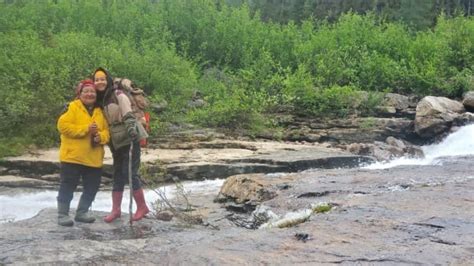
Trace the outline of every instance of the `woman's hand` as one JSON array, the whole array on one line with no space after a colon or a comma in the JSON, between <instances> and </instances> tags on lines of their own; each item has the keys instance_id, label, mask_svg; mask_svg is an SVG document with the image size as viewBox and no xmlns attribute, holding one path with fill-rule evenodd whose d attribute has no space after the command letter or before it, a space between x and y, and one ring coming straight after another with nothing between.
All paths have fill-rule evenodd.
<instances>
[{"instance_id":1,"label":"woman's hand","mask_svg":"<svg viewBox=\"0 0 474 266\"><path fill-rule=\"evenodd\" d=\"M93 137L94 136L97 135L98 131L98 128L96 123L94 121L93 123L89 125L89 131Z\"/></svg>"},{"instance_id":2,"label":"woman's hand","mask_svg":"<svg viewBox=\"0 0 474 266\"><path fill-rule=\"evenodd\" d=\"M99 144L100 144L101 139L100 134L96 133L98 134L95 134L93 139L94 143Z\"/></svg>"}]
</instances>

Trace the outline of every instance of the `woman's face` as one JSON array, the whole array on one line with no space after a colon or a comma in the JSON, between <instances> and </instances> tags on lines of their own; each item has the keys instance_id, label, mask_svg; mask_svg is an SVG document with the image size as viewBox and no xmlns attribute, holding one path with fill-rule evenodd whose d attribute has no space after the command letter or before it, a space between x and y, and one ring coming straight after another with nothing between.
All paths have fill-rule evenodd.
<instances>
[{"instance_id":1,"label":"woman's face","mask_svg":"<svg viewBox=\"0 0 474 266\"><path fill-rule=\"evenodd\" d=\"M89 86L87 86L83 88L79 96L79 100L80 99L82 103L89 106L94 104L96 101L96 91L93 87Z\"/></svg>"},{"instance_id":2,"label":"woman's face","mask_svg":"<svg viewBox=\"0 0 474 266\"><path fill-rule=\"evenodd\" d=\"M106 90L107 85L107 81L106 76L100 76L98 77L94 77L94 82L97 90L101 92Z\"/></svg>"}]
</instances>

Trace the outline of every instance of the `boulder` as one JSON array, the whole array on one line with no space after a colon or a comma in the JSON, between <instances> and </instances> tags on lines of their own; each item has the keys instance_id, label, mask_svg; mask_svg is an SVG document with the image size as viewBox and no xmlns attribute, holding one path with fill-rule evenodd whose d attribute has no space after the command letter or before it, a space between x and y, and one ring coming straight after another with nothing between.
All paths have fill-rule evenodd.
<instances>
[{"instance_id":1,"label":"boulder","mask_svg":"<svg viewBox=\"0 0 474 266\"><path fill-rule=\"evenodd\" d=\"M154 103L151 105L151 109L156 113L159 114L163 112L168 109L168 102L166 100L162 100L158 103Z\"/></svg>"},{"instance_id":2,"label":"boulder","mask_svg":"<svg viewBox=\"0 0 474 266\"><path fill-rule=\"evenodd\" d=\"M171 221L173 219L174 215L171 211L167 210L163 210L165 211L161 211L157 213L156 212L155 218L162 221Z\"/></svg>"},{"instance_id":3,"label":"boulder","mask_svg":"<svg viewBox=\"0 0 474 266\"><path fill-rule=\"evenodd\" d=\"M416 106L417 100L414 96L407 96L399 94L393 93L388 93L384 95L384 100L382 105L377 108L378 112L378 115L385 117L392 117L396 116L398 117L402 116L403 117L407 117L413 119L414 115L414 110Z\"/></svg>"},{"instance_id":4,"label":"boulder","mask_svg":"<svg viewBox=\"0 0 474 266\"><path fill-rule=\"evenodd\" d=\"M391 107L395 108L395 109L400 111L401 110L409 108L410 106L414 107L413 102L409 97L404 95L393 93L387 93L384 98L385 105Z\"/></svg>"},{"instance_id":5,"label":"boulder","mask_svg":"<svg viewBox=\"0 0 474 266\"><path fill-rule=\"evenodd\" d=\"M453 125L459 127L474 123L474 113L468 112L466 112L455 118L454 122L453 120Z\"/></svg>"},{"instance_id":6,"label":"boulder","mask_svg":"<svg viewBox=\"0 0 474 266\"><path fill-rule=\"evenodd\" d=\"M460 102L449 99L445 97L441 97L427 96L420 101L416 107L415 128L415 132L420 136L426 138L432 138L449 130L453 121L462 113L465 112L464 106Z\"/></svg>"},{"instance_id":7,"label":"boulder","mask_svg":"<svg viewBox=\"0 0 474 266\"><path fill-rule=\"evenodd\" d=\"M405 150L406 154L411 158L422 158L424 157L424 153L420 146L411 145L409 147L408 145L406 149Z\"/></svg>"},{"instance_id":8,"label":"boulder","mask_svg":"<svg viewBox=\"0 0 474 266\"><path fill-rule=\"evenodd\" d=\"M467 110L473 111L474 109L474 91L470 91L466 93L465 93L463 98L463 102L462 102L464 106Z\"/></svg>"},{"instance_id":9,"label":"boulder","mask_svg":"<svg viewBox=\"0 0 474 266\"><path fill-rule=\"evenodd\" d=\"M247 203L258 204L271 199L277 196L279 190L283 189L281 185L290 182L295 179L293 175L282 175L284 176L268 174L242 174L228 177L222 186L215 200L217 202L225 202L232 201L238 204Z\"/></svg>"},{"instance_id":10,"label":"boulder","mask_svg":"<svg viewBox=\"0 0 474 266\"><path fill-rule=\"evenodd\" d=\"M358 155L362 155L371 156L377 159L377 161L387 161L393 158L395 156L386 147L388 146L386 145L385 145L380 142L377 142L372 144L368 143L356 143L350 144L347 148L347 150L353 153ZM398 148L394 147L392 148L396 149Z\"/></svg>"},{"instance_id":11,"label":"boulder","mask_svg":"<svg viewBox=\"0 0 474 266\"><path fill-rule=\"evenodd\" d=\"M386 143L392 146L398 147L399 148L403 150L404 149L407 147L403 141L395 138L391 136L390 136L386 138Z\"/></svg>"},{"instance_id":12,"label":"boulder","mask_svg":"<svg viewBox=\"0 0 474 266\"><path fill-rule=\"evenodd\" d=\"M386 149L384 149L380 146L371 144L373 145L371 150L372 152L372 156L376 158L379 161L388 161L393 158L393 157L390 151Z\"/></svg>"},{"instance_id":13,"label":"boulder","mask_svg":"<svg viewBox=\"0 0 474 266\"><path fill-rule=\"evenodd\" d=\"M199 108L203 107L207 105L207 102L205 100L201 99L194 99L189 101L188 100L187 106L188 104L188 107L192 109L195 108Z\"/></svg>"},{"instance_id":14,"label":"boulder","mask_svg":"<svg viewBox=\"0 0 474 266\"><path fill-rule=\"evenodd\" d=\"M423 157L423 151L419 147L399 139L392 137L387 137L386 143L378 141L376 141L373 143L353 143L347 146L347 150L353 154L371 156L375 158L379 161L386 161L390 160L404 156L409 157L417 157L415 158Z\"/></svg>"}]
</instances>

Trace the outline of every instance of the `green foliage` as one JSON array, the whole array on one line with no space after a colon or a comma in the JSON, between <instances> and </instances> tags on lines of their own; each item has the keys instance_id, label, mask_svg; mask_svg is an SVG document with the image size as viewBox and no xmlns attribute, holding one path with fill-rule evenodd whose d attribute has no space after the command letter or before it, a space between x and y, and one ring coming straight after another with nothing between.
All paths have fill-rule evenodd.
<instances>
[{"instance_id":1,"label":"green foliage","mask_svg":"<svg viewBox=\"0 0 474 266\"><path fill-rule=\"evenodd\" d=\"M62 101L62 91L54 88L61 86L65 79L65 74L58 63L60 56L51 49L43 46L38 37L30 33L20 35L12 33L10 34L1 34L0 42L2 47L5 47L6 52L0 55L1 64L0 69L1 76L0 85L2 89L0 92L0 96L3 101L0 108L0 116L2 120L0 127L0 131L10 134L18 134L18 128L26 125L33 126L37 123L44 122L43 118L50 115L54 104Z\"/></svg>"},{"instance_id":2,"label":"green foliage","mask_svg":"<svg viewBox=\"0 0 474 266\"><path fill-rule=\"evenodd\" d=\"M309 102L312 111L316 114L326 114L329 116L344 117L354 112L355 108L358 106L354 103L360 102L360 93L351 87L345 86L343 87L335 86L327 89L320 90L316 93L316 97Z\"/></svg>"},{"instance_id":3,"label":"green foliage","mask_svg":"<svg viewBox=\"0 0 474 266\"><path fill-rule=\"evenodd\" d=\"M438 51L439 60L438 77L440 77L440 88L447 96L460 97L465 92L471 90L474 86L473 67L474 69L474 19L466 19L460 16L449 20L444 16L438 17L438 23L435 29L434 35L440 47Z\"/></svg>"},{"instance_id":4,"label":"green foliage","mask_svg":"<svg viewBox=\"0 0 474 266\"><path fill-rule=\"evenodd\" d=\"M9 138L0 138L0 158L10 156L16 156L20 155L28 148L30 141L31 140L24 138L13 137Z\"/></svg>"},{"instance_id":5,"label":"green foliage","mask_svg":"<svg viewBox=\"0 0 474 266\"><path fill-rule=\"evenodd\" d=\"M204 126L213 127L220 127L232 130L239 129L248 129L252 132L257 132L261 130L265 123L261 113L265 107L265 96L258 92L249 92L237 87L226 88L219 82L214 82L214 89L219 91L208 95L204 98L208 103L205 107L189 111L189 117L190 121Z\"/></svg>"},{"instance_id":6,"label":"green foliage","mask_svg":"<svg viewBox=\"0 0 474 266\"><path fill-rule=\"evenodd\" d=\"M226 127L230 129L246 128L255 131L270 125L264 114L284 104L301 115L332 116L340 117L357 114L371 114L380 101L382 92L390 91L407 94L459 97L466 91L474 89L474 21L473 17L455 16L454 9L436 17L442 8L453 7L452 1L420 2L382 0L372 1L337 1L315 0L280 1L278 5L269 5L270 1L165 0L161 1L95 1L91 0L23 1L9 0L0 5L0 100L0 133L5 140L14 137L29 140L25 144L50 145L58 140L55 123L63 105L74 97L72 88L80 80L90 75L97 66L107 67L113 75L130 78L143 87L154 104L166 101L169 108L153 120L154 129L164 130L172 122L192 121L207 126ZM201 108L189 108L187 104L197 91L203 96L208 105ZM431 11L413 12L425 6L431 6Z\"/></svg>"},{"instance_id":7,"label":"green foliage","mask_svg":"<svg viewBox=\"0 0 474 266\"><path fill-rule=\"evenodd\" d=\"M374 113L376 106L382 102L382 94L371 92L367 93L350 86L340 86L336 85L328 88L322 89L313 87L311 81L311 76L304 69L296 72L296 76L288 76L285 83L285 100L295 106L297 112L301 114L309 114L324 117L345 117L349 115L360 114L369 115Z\"/></svg>"},{"instance_id":8,"label":"green foliage","mask_svg":"<svg viewBox=\"0 0 474 266\"><path fill-rule=\"evenodd\" d=\"M360 91L357 99L356 106L356 113L361 116L370 116L375 114L377 110L377 106L378 108L382 103L384 99L384 93L380 92L370 92Z\"/></svg>"},{"instance_id":9,"label":"green foliage","mask_svg":"<svg viewBox=\"0 0 474 266\"><path fill-rule=\"evenodd\" d=\"M130 29L123 31L122 27L113 28L111 24L109 29L105 31L102 24L94 21L94 17L107 16L107 10L98 5L96 1L79 1L75 5L68 1L59 1L59 4L44 2L29 2L21 7L14 5L0 5L0 13L9 19L0 20L2 30L0 44L4 52L0 54L0 84L2 88L0 95L2 102L0 109L0 131L4 137L21 136L40 146L48 146L57 142L58 138L55 124L64 104L74 97L73 87L80 80L89 76L97 66L106 66L114 75L130 77L156 97L166 99L175 107L183 104L190 96L196 80L196 76L193 64L177 56L172 47L166 41L164 37L156 37L163 29L156 24L152 18L148 17L131 24L143 31L141 37L149 33L150 38L143 40L128 33L138 31ZM133 19L136 15L137 6L122 8L112 7L113 12L111 19Z\"/></svg>"},{"instance_id":10,"label":"green foliage","mask_svg":"<svg viewBox=\"0 0 474 266\"><path fill-rule=\"evenodd\" d=\"M265 119L263 113L270 104L271 99L268 95L265 89L261 89L258 84L251 84L259 80L251 77L258 74L252 71L244 72L236 75L214 68L206 70L198 85L199 91L202 95L206 103L205 107L197 108L191 108L188 113L187 119L192 122L203 126L224 128L232 130L245 129L251 134L256 134L270 124ZM262 73L272 73L264 71Z\"/></svg>"}]
</instances>

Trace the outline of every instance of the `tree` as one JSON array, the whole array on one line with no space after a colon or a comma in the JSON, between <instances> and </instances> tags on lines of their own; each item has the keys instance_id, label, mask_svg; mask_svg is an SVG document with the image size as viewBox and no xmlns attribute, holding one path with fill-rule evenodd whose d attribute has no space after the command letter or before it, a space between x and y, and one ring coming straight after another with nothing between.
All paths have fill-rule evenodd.
<instances>
[{"instance_id":1,"label":"tree","mask_svg":"<svg viewBox=\"0 0 474 266\"><path fill-rule=\"evenodd\" d=\"M399 14L401 20L405 22L409 25L413 26L418 29L422 29L431 26L433 23L436 15L432 12L434 4L432 0L420 0L416 1L408 0L401 0L401 4Z\"/></svg>"}]
</instances>

